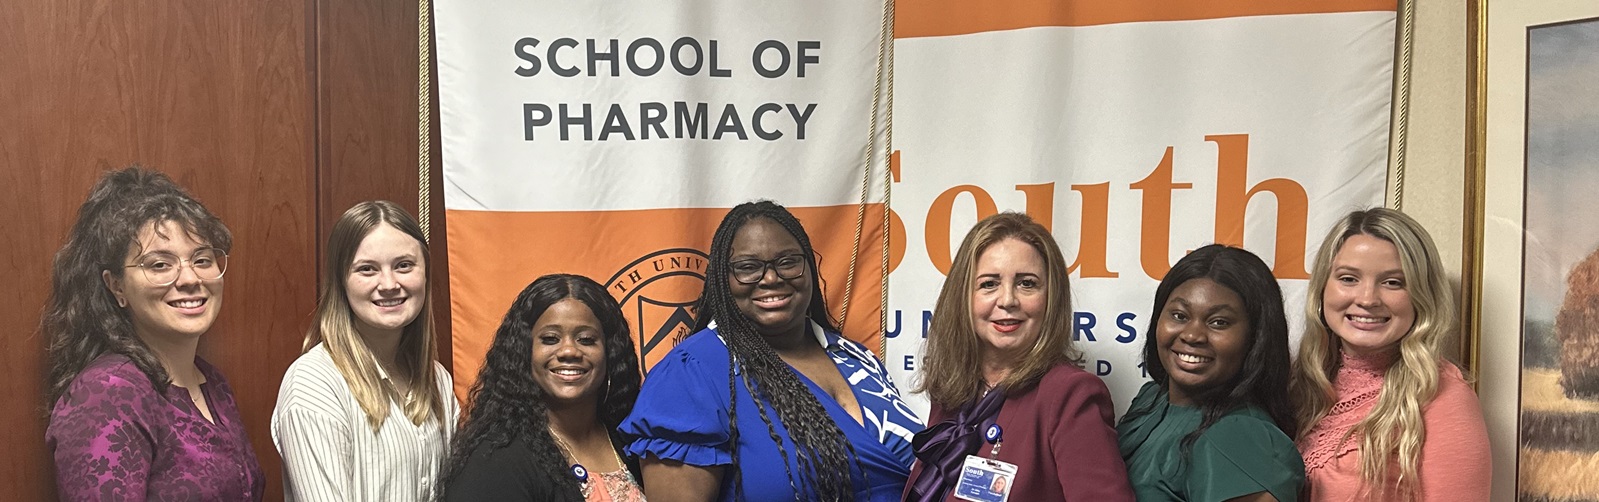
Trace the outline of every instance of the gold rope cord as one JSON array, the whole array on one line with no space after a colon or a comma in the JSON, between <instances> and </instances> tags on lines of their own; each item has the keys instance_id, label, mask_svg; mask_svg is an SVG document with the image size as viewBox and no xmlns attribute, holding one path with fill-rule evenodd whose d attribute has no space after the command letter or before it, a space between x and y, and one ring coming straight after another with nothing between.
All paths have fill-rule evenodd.
<instances>
[{"instance_id":1,"label":"gold rope cord","mask_svg":"<svg viewBox=\"0 0 1599 502\"><path fill-rule=\"evenodd\" d=\"M430 96L432 84L430 71L431 61L431 0L419 0L418 7L418 178L418 222L425 238L430 238L430 224L431 116L430 112L431 102Z\"/></svg>"},{"instance_id":2,"label":"gold rope cord","mask_svg":"<svg viewBox=\"0 0 1599 502\"><path fill-rule=\"evenodd\" d=\"M1413 53L1415 4L1413 0L1402 0L1399 5L1398 47L1396 65L1398 70L1395 79L1395 96L1392 115L1393 119L1394 150L1393 155L1393 185L1388 206L1394 209L1402 211L1403 204L1406 164L1407 157L1408 121Z\"/></svg>"},{"instance_id":3,"label":"gold rope cord","mask_svg":"<svg viewBox=\"0 0 1599 502\"><path fill-rule=\"evenodd\" d=\"M886 70L890 78L888 87L888 106L892 107L892 66L890 60L892 56L893 0L884 0L885 7L881 25L869 126L869 138L863 168L862 182L844 296L840 308L840 324L847 322L862 237L864 230L864 218L868 206L874 158L874 153L877 149L877 133L880 122L879 111L884 106L884 74ZM880 346L877 356L880 361L885 357L886 339L884 331L886 327L887 265L889 253L887 203L889 186L885 183L882 259L882 290L880 312ZM891 121L892 113L891 108L887 113L887 137L884 143L884 167L889 166L887 154L891 152ZM891 180L891 175L885 174L885 180Z\"/></svg>"}]
</instances>

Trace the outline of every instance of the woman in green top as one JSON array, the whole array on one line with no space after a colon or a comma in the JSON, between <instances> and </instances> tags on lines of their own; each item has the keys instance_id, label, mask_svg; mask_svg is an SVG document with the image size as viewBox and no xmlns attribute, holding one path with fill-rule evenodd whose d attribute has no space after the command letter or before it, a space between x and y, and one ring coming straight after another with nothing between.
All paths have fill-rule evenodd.
<instances>
[{"instance_id":1,"label":"woman in green top","mask_svg":"<svg viewBox=\"0 0 1599 502\"><path fill-rule=\"evenodd\" d=\"M1176 264L1158 286L1144 351L1145 366L1153 382L1145 384L1118 426L1119 444L1136 497L1141 501L1296 501L1304 478L1304 464L1292 440L1297 428L1287 393L1290 364L1287 327L1281 291L1269 269L1255 254L1236 248L1210 244L1187 255Z\"/></svg>"}]
</instances>

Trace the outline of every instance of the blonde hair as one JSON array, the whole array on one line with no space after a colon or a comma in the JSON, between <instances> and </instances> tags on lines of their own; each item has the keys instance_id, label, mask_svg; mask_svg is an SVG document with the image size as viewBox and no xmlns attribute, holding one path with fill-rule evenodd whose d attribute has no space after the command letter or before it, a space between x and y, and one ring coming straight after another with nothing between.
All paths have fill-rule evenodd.
<instances>
[{"instance_id":1,"label":"blonde hair","mask_svg":"<svg viewBox=\"0 0 1599 502\"><path fill-rule=\"evenodd\" d=\"M985 389L981 370L979 339L973 328L971 304L975 268L979 258L988 247L1007 239L1015 239L1029 245L1041 255L1045 265L1045 315L1041 322L1039 339L1008 376L998 384L1009 392L1018 392L1033 385L1054 365L1082 357L1071 344L1072 312L1067 265L1057 243L1049 231L1024 214L1005 212L983 219L966 235L954 259L935 306L928 339L924 345L923 368L917 379L916 391L925 393L931 401L947 409L959 408L978 399Z\"/></svg>"},{"instance_id":2,"label":"blonde hair","mask_svg":"<svg viewBox=\"0 0 1599 502\"><path fill-rule=\"evenodd\" d=\"M381 382L378 362L356 329L345 283L357 249L366 236L384 223L416 239L421 246L426 292L431 286L430 253L421 229L414 219L396 204L386 201L366 201L351 207L334 225L330 234L317 311L301 349L307 352L319 343L323 344L366 415L370 426L376 431L388 417L390 400L404 400ZM413 424L420 425L430 417L442 415L443 399L436 385L437 377L434 362L436 358L431 298L427 294L420 314L403 329L397 352L399 370L411 377L411 400L401 403L406 415Z\"/></svg>"},{"instance_id":3,"label":"blonde hair","mask_svg":"<svg viewBox=\"0 0 1599 502\"><path fill-rule=\"evenodd\" d=\"M1362 492L1385 498L1415 499L1419 483L1419 461L1426 433L1422 410L1437 394L1444 355L1442 348L1455 329L1456 304L1434 244L1426 230L1411 217L1392 209L1374 208L1350 213L1330 230L1318 252L1305 307L1306 328L1292 374L1289 393L1299 399L1296 412L1303 438L1316 422L1327 416L1337 399L1331 383L1339 368L1341 340L1331 331L1323 314L1324 291L1331 274L1332 261L1348 237L1365 234L1393 244L1398 251L1404 284L1416 314L1412 329L1399 340L1399 356L1387 370L1375 407L1340 440L1360 439Z\"/></svg>"}]
</instances>

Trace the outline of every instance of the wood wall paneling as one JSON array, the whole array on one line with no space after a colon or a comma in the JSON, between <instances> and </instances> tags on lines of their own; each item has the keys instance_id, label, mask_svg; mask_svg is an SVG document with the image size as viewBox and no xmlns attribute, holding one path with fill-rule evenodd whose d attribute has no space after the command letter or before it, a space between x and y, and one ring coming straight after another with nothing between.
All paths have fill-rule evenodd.
<instances>
[{"instance_id":1,"label":"wood wall paneling","mask_svg":"<svg viewBox=\"0 0 1599 502\"><path fill-rule=\"evenodd\" d=\"M277 468L266 426L280 376L295 353L313 273L308 235L313 227L311 184L310 84L305 69L306 12L302 4L286 2L241 2L66 1L62 2L8 2L0 6L0 18L9 20L0 54L6 102L22 105L0 107L0 171L15 190L3 200L6 218L0 219L0 233L31 238L12 239L0 253L18 287L8 288L2 314L18 324L19 336L5 337L5 360L7 396L20 405L5 408L7 459L0 489L14 500L47 500L54 497L52 466L43 441L43 340L34 333L48 289L48 267L88 189L105 169L139 163L168 172L229 224L237 237L220 319L202 343L202 354L223 370L236 392L250 436L270 475L269 498L278 498Z\"/></svg>"},{"instance_id":2,"label":"wood wall paneling","mask_svg":"<svg viewBox=\"0 0 1599 502\"><path fill-rule=\"evenodd\" d=\"M0 200L0 235L9 236L0 253L9 288L0 288L0 315L16 324L11 335L0 337L0 371L13 376L0 383L11 405L0 411L0 444L8 445L0 469L0 493L10 500L53 500L53 469L44 442L44 341L35 331L48 291L50 263L89 188L106 169L139 163L165 171L193 193L233 229L235 241L221 317L202 343L201 354L222 369L235 390L256 451L269 476L267 501L282 498L279 459L270 441L269 422L281 376L295 356L315 302L319 242L343 209L360 200L383 198L416 209L416 4L373 0L160 1L68 0L46 2L0 1L0 119L0 182L8 191ZM434 298L445 319L440 325L448 330L447 299ZM436 262L444 257L441 236L433 245ZM435 217L442 218L442 199L434 197ZM445 263L433 271L442 284ZM443 236L441 222L435 222L434 235Z\"/></svg>"},{"instance_id":3,"label":"wood wall paneling","mask_svg":"<svg viewBox=\"0 0 1599 502\"><path fill-rule=\"evenodd\" d=\"M324 240L333 223L354 203L372 199L390 199L415 214L418 207L417 140L418 129L416 3L406 2L318 0L317 61L318 87L318 150L322 168L319 173L321 236Z\"/></svg>"}]
</instances>

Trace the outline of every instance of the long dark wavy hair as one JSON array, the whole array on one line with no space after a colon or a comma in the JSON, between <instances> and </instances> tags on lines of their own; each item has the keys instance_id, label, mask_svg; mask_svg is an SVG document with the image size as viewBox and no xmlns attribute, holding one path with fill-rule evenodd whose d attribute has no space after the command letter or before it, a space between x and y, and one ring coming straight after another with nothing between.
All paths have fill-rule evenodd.
<instances>
[{"instance_id":1,"label":"long dark wavy hair","mask_svg":"<svg viewBox=\"0 0 1599 502\"><path fill-rule=\"evenodd\" d=\"M63 246L53 260L51 292L39 328L48 341L49 367L48 398L52 404L63 395L80 372L95 359L107 354L122 354L149 378L151 385L160 393L170 384L169 375L147 345L136 335L128 309L120 308L101 277L104 271L121 280L129 269L125 267L130 251L136 251L138 233L168 221L176 223L200 242L227 253L231 248L233 238L224 223L164 174L136 166L108 172L91 189Z\"/></svg>"},{"instance_id":2,"label":"long dark wavy hair","mask_svg":"<svg viewBox=\"0 0 1599 502\"><path fill-rule=\"evenodd\" d=\"M471 388L467 411L451 446L451 457L441 481L439 493L444 494L476 450L504 448L519 440L531 455L549 484L560 487L563 501L582 502L581 486L570 473L568 463L550 434L545 392L533 379L533 329L539 318L555 303L571 298L581 302L598 318L603 334L607 382L597 403L597 417L613 432L632 410L640 387L641 377L630 329L617 301L599 284L583 275L553 274L538 277L517 296L496 332L477 379Z\"/></svg>"},{"instance_id":3,"label":"long dark wavy hair","mask_svg":"<svg viewBox=\"0 0 1599 502\"><path fill-rule=\"evenodd\" d=\"M1280 286L1265 263L1257 255L1242 249L1213 243L1194 251L1178 261L1162 280L1157 289L1143 352L1146 369L1163 393L1169 391L1169 374L1160 362L1156 333L1166 304L1173 291L1191 279L1208 279L1233 291L1242 300L1249 324L1250 338L1242 366L1230 381L1202 392L1192 398L1204 415L1201 424L1181 441L1185 452L1211 426L1229 412L1251 405L1261 408L1289 438L1296 437L1297 425L1293 406L1288 396L1288 384L1291 366L1288 345L1288 330ZM1129 410L1125 420L1152 412L1149 408Z\"/></svg>"},{"instance_id":4,"label":"long dark wavy hair","mask_svg":"<svg viewBox=\"0 0 1599 502\"><path fill-rule=\"evenodd\" d=\"M808 277L813 290L807 312L809 319L830 331L839 331L824 300L817 264L817 256L801 223L782 206L770 201L757 201L737 205L724 218L713 236L703 291L696 304L696 333L714 321L729 350L729 443L736 445L741 433L737 426L738 405L736 387L740 382L755 400L755 411L767 426L767 432L783 457L785 470L797 500L812 494L822 501L849 500L854 498L851 466L859 463L857 453L822 405L790 368L767 343L756 324L737 308L730 286L729 269L733 240L738 230L754 219L765 218L782 226L799 243L806 260ZM787 430L796 448L797 465L789 465L784 445L774 426L773 412ZM735 493L742 493L742 480L737 447L732 449L732 488Z\"/></svg>"}]
</instances>

